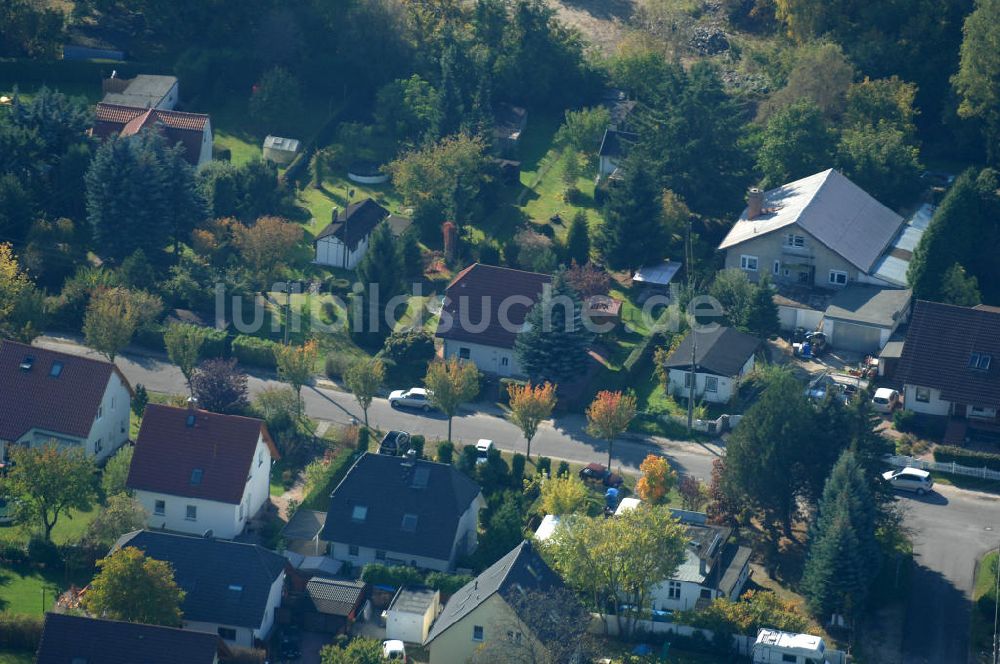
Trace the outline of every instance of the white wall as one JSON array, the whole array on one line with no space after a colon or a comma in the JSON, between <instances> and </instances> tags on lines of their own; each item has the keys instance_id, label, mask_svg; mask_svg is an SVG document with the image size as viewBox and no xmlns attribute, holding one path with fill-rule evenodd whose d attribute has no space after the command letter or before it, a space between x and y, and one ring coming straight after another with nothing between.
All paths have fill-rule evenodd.
<instances>
[{"instance_id":1,"label":"white wall","mask_svg":"<svg viewBox=\"0 0 1000 664\"><path fill-rule=\"evenodd\" d=\"M921 402L916 400L916 386L908 384L904 384L904 408L915 412L933 415L938 415L945 416L950 414L951 402L942 399L940 390L934 389L930 389L930 400L927 402Z\"/></svg>"},{"instance_id":2,"label":"white wall","mask_svg":"<svg viewBox=\"0 0 1000 664\"><path fill-rule=\"evenodd\" d=\"M713 374L696 373L695 391L696 399L714 403L729 403L738 381L732 378L717 376ZM676 395L687 396L689 388L685 386L685 375L690 372L679 369L669 369L669 385L671 394ZM707 376L715 376L718 380L718 388L716 392L705 392L705 385Z\"/></svg>"},{"instance_id":3,"label":"white wall","mask_svg":"<svg viewBox=\"0 0 1000 664\"><path fill-rule=\"evenodd\" d=\"M131 395L127 387L117 372L113 371L101 401L100 416L95 419L86 442L86 453L92 455L99 464L111 455L128 440L129 431ZM96 449L100 440L100 451Z\"/></svg>"},{"instance_id":4,"label":"white wall","mask_svg":"<svg viewBox=\"0 0 1000 664\"><path fill-rule=\"evenodd\" d=\"M173 110L177 105L179 97L179 82L175 82L168 92L156 107L158 108L168 110Z\"/></svg>"},{"instance_id":5,"label":"white wall","mask_svg":"<svg viewBox=\"0 0 1000 664\"><path fill-rule=\"evenodd\" d=\"M198 171L212 161L213 155L213 134L210 119L206 119L197 166Z\"/></svg>"},{"instance_id":6,"label":"white wall","mask_svg":"<svg viewBox=\"0 0 1000 664\"><path fill-rule=\"evenodd\" d=\"M334 236L328 236L315 242L315 263L323 265L328 265L345 269L354 269L360 261L368 247L368 237L363 238L354 251L349 251L344 243Z\"/></svg>"},{"instance_id":7,"label":"white wall","mask_svg":"<svg viewBox=\"0 0 1000 664\"><path fill-rule=\"evenodd\" d=\"M669 598L669 582L665 581L653 587L650 592L653 609L664 610L688 610L694 608L701 594L702 587L698 584L681 580L680 598L674 599ZM718 592L711 589L712 599L718 596Z\"/></svg>"},{"instance_id":8,"label":"white wall","mask_svg":"<svg viewBox=\"0 0 1000 664\"><path fill-rule=\"evenodd\" d=\"M605 156L601 156L599 159L599 174L602 176L607 176L614 172L617 167L618 169L618 161L616 158Z\"/></svg>"},{"instance_id":9,"label":"white wall","mask_svg":"<svg viewBox=\"0 0 1000 664\"><path fill-rule=\"evenodd\" d=\"M269 478L272 461L270 449L260 436L251 463L249 478L244 491L242 502L244 522L254 518L268 500L270 491Z\"/></svg>"},{"instance_id":10,"label":"white wall","mask_svg":"<svg viewBox=\"0 0 1000 664\"><path fill-rule=\"evenodd\" d=\"M792 331L799 326L810 331L818 329L823 319L823 312L811 309L806 309L784 305L778 305L779 321L780 329L784 331Z\"/></svg>"},{"instance_id":11,"label":"white wall","mask_svg":"<svg viewBox=\"0 0 1000 664\"><path fill-rule=\"evenodd\" d=\"M485 507L485 501L480 494L463 514L459 522L456 532L456 536L452 551L452 564L461 556L472 553L478 548L478 519L480 510Z\"/></svg>"},{"instance_id":12,"label":"white wall","mask_svg":"<svg viewBox=\"0 0 1000 664\"><path fill-rule=\"evenodd\" d=\"M429 621L433 606L428 608L425 614L420 614L391 610L387 612L386 629L386 638L402 640L407 643L422 644L428 633Z\"/></svg>"},{"instance_id":13,"label":"white wall","mask_svg":"<svg viewBox=\"0 0 1000 664\"><path fill-rule=\"evenodd\" d=\"M397 551L385 551L385 559L377 559L375 549L367 547L358 547L358 555L351 555L349 546L345 543L331 542L329 556L336 560L349 562L353 567L357 568L372 563L406 565L415 564L417 568L440 571L452 571L451 561L421 556L417 556Z\"/></svg>"},{"instance_id":14,"label":"white wall","mask_svg":"<svg viewBox=\"0 0 1000 664\"><path fill-rule=\"evenodd\" d=\"M254 647L255 639L263 641L267 639L272 629L275 619L276 609L280 607L283 593L286 572L282 572L272 585L262 619L261 626L253 629L247 627L200 621L184 621L183 628L189 630L207 632L217 635L220 628L229 628L236 631L236 639L225 639L226 643L248 648Z\"/></svg>"},{"instance_id":15,"label":"white wall","mask_svg":"<svg viewBox=\"0 0 1000 664\"><path fill-rule=\"evenodd\" d=\"M283 570L273 583L269 593L266 607L260 627L256 630L254 634L257 639L266 640L270 634L276 618L276 611L281 605L283 594L286 574Z\"/></svg>"},{"instance_id":16,"label":"white wall","mask_svg":"<svg viewBox=\"0 0 1000 664\"><path fill-rule=\"evenodd\" d=\"M458 341L450 339L443 339L443 352L446 359L452 357L461 357L460 350L466 347L469 351L469 358L481 371L502 376L521 376L522 372L514 352L512 348L503 348L464 341Z\"/></svg>"}]
</instances>

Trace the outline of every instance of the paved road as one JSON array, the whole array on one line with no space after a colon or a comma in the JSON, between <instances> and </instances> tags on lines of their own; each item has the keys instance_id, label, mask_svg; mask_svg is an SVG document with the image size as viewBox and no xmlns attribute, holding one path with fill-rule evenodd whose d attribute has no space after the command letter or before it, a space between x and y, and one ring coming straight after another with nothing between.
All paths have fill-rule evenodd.
<instances>
[{"instance_id":1,"label":"paved road","mask_svg":"<svg viewBox=\"0 0 1000 664\"><path fill-rule=\"evenodd\" d=\"M614 443L614 468L638 473L638 466L651 450L661 449L680 472L709 481L712 461L723 451L717 446L667 440L662 438L647 438L640 440L619 440ZM541 424L532 445L532 454L580 462L607 461L607 444L588 435L584 430L585 420L581 415L569 415ZM472 443L481 438L493 439L500 449L524 452L525 443L519 429L504 418L496 405L476 403L475 410L465 409L454 418L452 439L457 443ZM133 385L141 384L151 391L179 394L187 393L184 378L177 368L160 358L127 353L116 358L116 363ZM375 399L369 409L369 424L382 430L401 429L433 439L444 439L447 433L447 419L440 414L392 409L385 399ZM311 417L345 425L354 417L360 421L363 416L353 396L337 389L310 387L303 390L306 413ZM41 337L36 344L62 351L96 357L96 353L69 338ZM284 385L273 378L252 374L247 384L252 395L264 389Z\"/></svg>"},{"instance_id":2,"label":"paved road","mask_svg":"<svg viewBox=\"0 0 1000 664\"><path fill-rule=\"evenodd\" d=\"M938 485L932 494L922 497L899 494L906 511L906 525L912 532L914 548L914 565L904 627L903 660L906 664L962 664L968 661L972 585L976 560L989 550L1000 545L1000 496Z\"/></svg>"}]
</instances>

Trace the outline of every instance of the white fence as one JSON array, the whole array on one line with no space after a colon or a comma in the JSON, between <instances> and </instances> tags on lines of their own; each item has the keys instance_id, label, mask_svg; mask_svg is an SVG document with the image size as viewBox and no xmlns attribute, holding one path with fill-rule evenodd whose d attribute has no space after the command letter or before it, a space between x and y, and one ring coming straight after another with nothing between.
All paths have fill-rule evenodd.
<instances>
[{"instance_id":1,"label":"white fence","mask_svg":"<svg viewBox=\"0 0 1000 664\"><path fill-rule=\"evenodd\" d=\"M907 456L891 455L884 458L889 465L902 468L911 467L953 474L1000 481L1000 471L992 470L986 467L973 467L961 465L954 462L940 462L923 460Z\"/></svg>"},{"instance_id":2,"label":"white fence","mask_svg":"<svg viewBox=\"0 0 1000 664\"><path fill-rule=\"evenodd\" d=\"M690 637L699 631L709 643L715 635L712 631L675 623L644 620L636 620L636 631L655 634L673 634L686 637ZM618 629L617 621L613 615L603 616L599 614L593 614L589 630L593 634L606 634L617 637ZM737 634L733 638L733 650L736 654L749 657L752 653L755 637ZM847 664L849 660L847 654L842 651L831 649L825 651L826 661L830 664Z\"/></svg>"}]
</instances>

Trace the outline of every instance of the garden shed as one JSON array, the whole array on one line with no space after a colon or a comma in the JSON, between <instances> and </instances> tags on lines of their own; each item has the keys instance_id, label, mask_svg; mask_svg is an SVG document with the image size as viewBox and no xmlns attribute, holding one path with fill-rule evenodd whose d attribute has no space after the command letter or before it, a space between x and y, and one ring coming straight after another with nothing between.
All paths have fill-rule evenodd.
<instances>
[{"instance_id":1,"label":"garden shed","mask_svg":"<svg viewBox=\"0 0 1000 664\"><path fill-rule=\"evenodd\" d=\"M299 152L300 144L300 140L269 135L265 139L263 145L263 156L265 160L271 161L277 164L289 164Z\"/></svg>"}]
</instances>

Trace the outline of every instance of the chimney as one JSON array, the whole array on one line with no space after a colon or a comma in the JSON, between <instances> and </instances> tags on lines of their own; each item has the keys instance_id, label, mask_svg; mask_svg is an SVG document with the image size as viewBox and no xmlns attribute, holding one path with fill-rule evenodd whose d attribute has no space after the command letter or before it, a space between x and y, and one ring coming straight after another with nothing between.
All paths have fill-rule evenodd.
<instances>
[{"instance_id":1,"label":"chimney","mask_svg":"<svg viewBox=\"0 0 1000 664\"><path fill-rule=\"evenodd\" d=\"M754 187L749 189L747 196L747 219L752 220L760 216L763 212L764 194L760 188Z\"/></svg>"}]
</instances>

